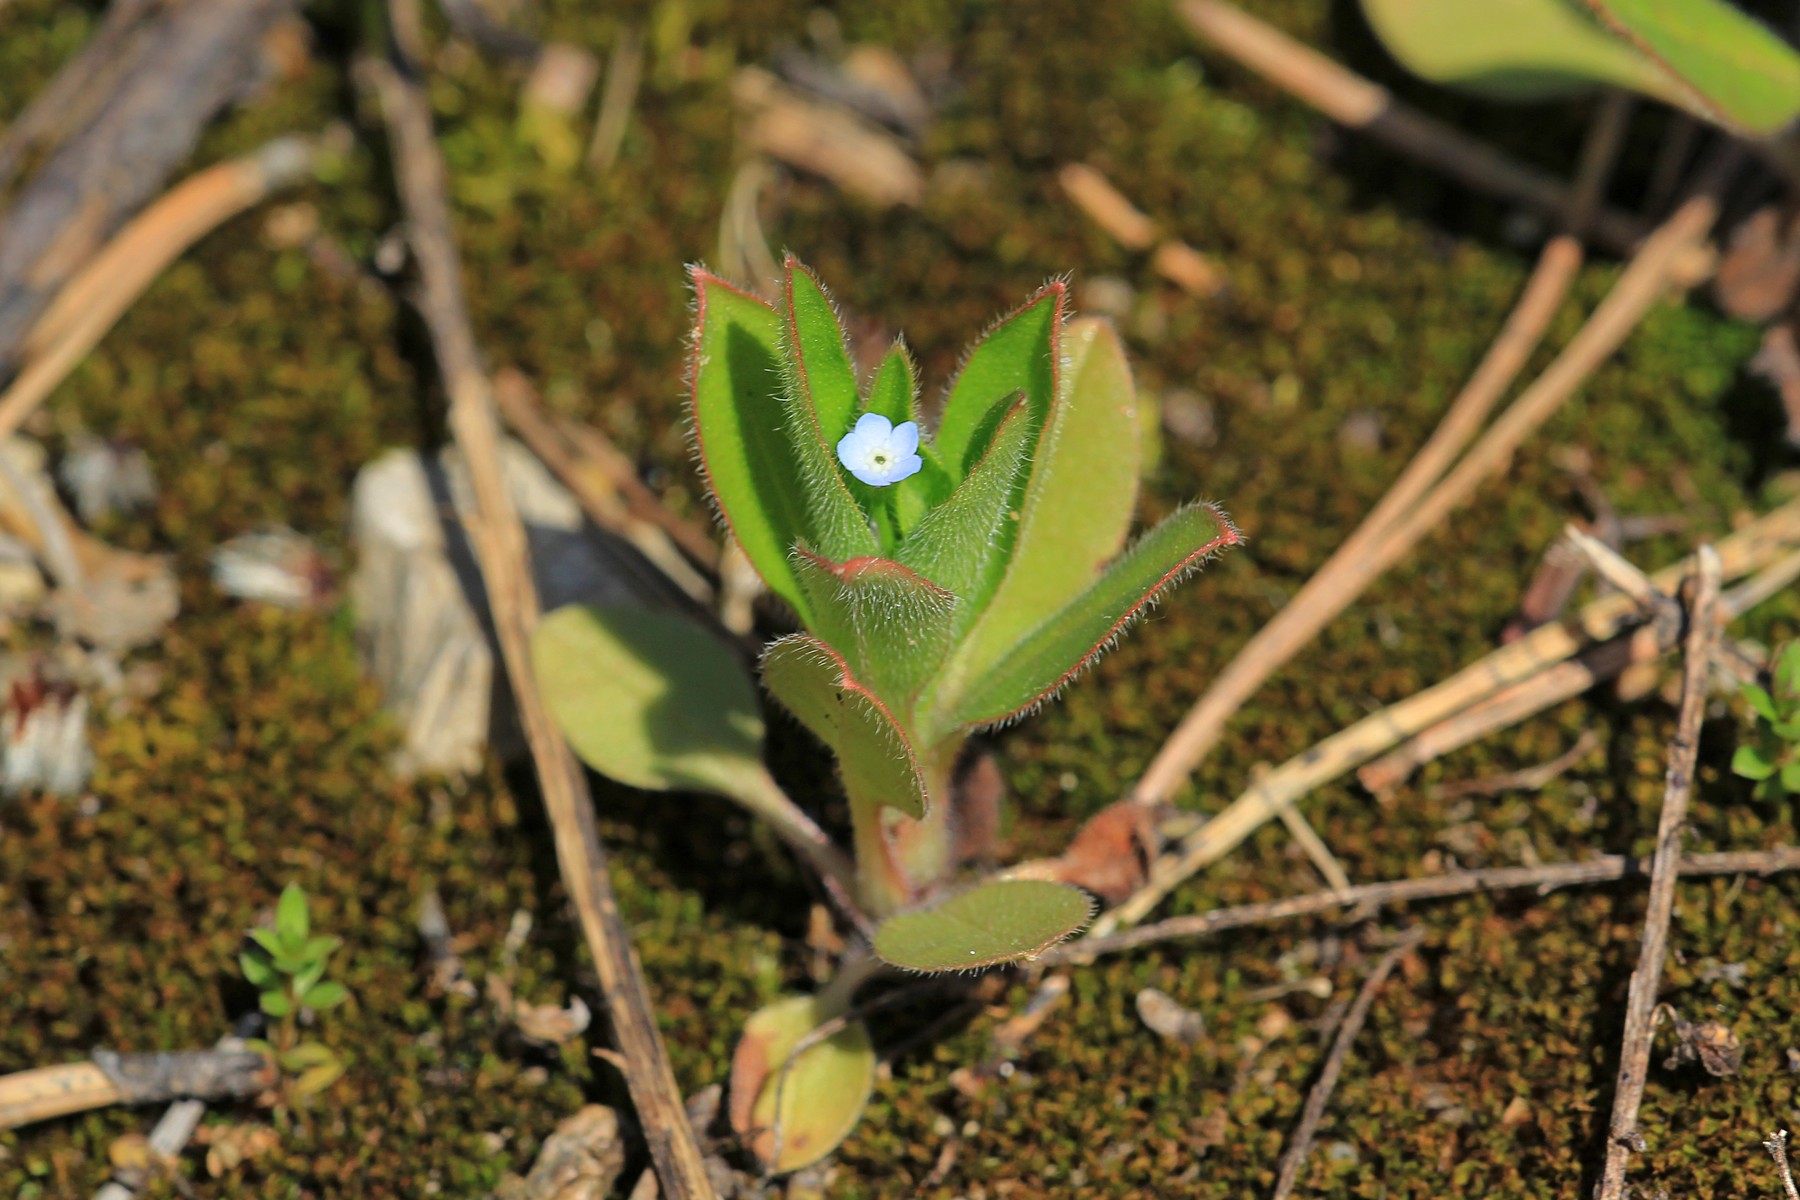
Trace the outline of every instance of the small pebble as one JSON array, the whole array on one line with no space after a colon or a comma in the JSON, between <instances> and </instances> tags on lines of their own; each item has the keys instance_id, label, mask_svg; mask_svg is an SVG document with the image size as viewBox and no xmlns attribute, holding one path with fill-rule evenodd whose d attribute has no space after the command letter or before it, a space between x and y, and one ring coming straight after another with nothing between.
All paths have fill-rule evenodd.
<instances>
[{"instance_id":1,"label":"small pebble","mask_svg":"<svg viewBox=\"0 0 1800 1200\"><path fill-rule=\"evenodd\" d=\"M1200 1014L1183 1006L1159 989L1147 988L1137 993L1136 1004L1138 1015L1147 1027L1164 1039L1191 1046L1205 1036L1205 1023Z\"/></svg>"}]
</instances>

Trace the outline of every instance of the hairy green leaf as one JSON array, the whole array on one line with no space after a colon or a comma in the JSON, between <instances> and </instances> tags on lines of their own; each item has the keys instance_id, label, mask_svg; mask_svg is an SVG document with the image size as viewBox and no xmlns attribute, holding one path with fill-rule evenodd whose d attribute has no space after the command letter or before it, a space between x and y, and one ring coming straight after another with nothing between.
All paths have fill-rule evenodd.
<instances>
[{"instance_id":1,"label":"hairy green leaf","mask_svg":"<svg viewBox=\"0 0 1800 1200\"><path fill-rule=\"evenodd\" d=\"M1780 131L1800 116L1800 54L1765 26L1723 0L1583 0L1596 16L1616 35L1673 80L1685 94L1675 98L1700 115L1741 132L1764 137Z\"/></svg>"},{"instance_id":2,"label":"hairy green leaf","mask_svg":"<svg viewBox=\"0 0 1800 1200\"><path fill-rule=\"evenodd\" d=\"M710 634L684 619L643 608L568 606L546 615L535 632L531 649L539 691L553 718L582 759L596 770L629 785L650 790L691 789L734 795L748 776L760 774L763 725L752 681L734 652Z\"/></svg>"},{"instance_id":3,"label":"hairy green leaf","mask_svg":"<svg viewBox=\"0 0 1800 1200\"><path fill-rule=\"evenodd\" d=\"M808 537L805 485L784 424L781 366L781 318L770 305L697 268L692 271L697 311L691 368L691 408L702 469L728 528L770 590L806 617L803 601L787 557L793 546Z\"/></svg>"},{"instance_id":4,"label":"hairy green leaf","mask_svg":"<svg viewBox=\"0 0 1800 1200\"><path fill-rule=\"evenodd\" d=\"M1025 399L1019 396L1010 407L984 455L948 499L928 513L898 547L896 558L954 595L962 603L957 622L965 626L986 602L1004 562L997 530L1011 520L1011 503L1033 431Z\"/></svg>"},{"instance_id":5,"label":"hairy green leaf","mask_svg":"<svg viewBox=\"0 0 1800 1200\"><path fill-rule=\"evenodd\" d=\"M883 922L875 934L874 947L882 959L896 966L923 973L975 969L1036 955L1081 928L1093 914L1093 901L1084 891L1062 884L1043 880L996 880L978 886L923 909L896 915Z\"/></svg>"},{"instance_id":6,"label":"hairy green leaf","mask_svg":"<svg viewBox=\"0 0 1800 1200\"><path fill-rule=\"evenodd\" d=\"M960 694L946 698L952 727L991 725L1015 717L1052 694L1090 663L1159 593L1222 548L1235 544L1240 537L1219 512L1207 505L1194 505L1175 513L1156 526L1107 569L1087 590L1028 634L988 671L969 679Z\"/></svg>"},{"instance_id":7,"label":"hairy green leaf","mask_svg":"<svg viewBox=\"0 0 1800 1200\"><path fill-rule=\"evenodd\" d=\"M916 818L924 816L928 802L923 777L913 748L891 710L852 674L843 657L826 643L807 635L791 635L772 644L763 658L763 679L770 692L835 753L847 795L854 807L871 814L884 804Z\"/></svg>"},{"instance_id":8,"label":"hairy green leaf","mask_svg":"<svg viewBox=\"0 0 1800 1200\"><path fill-rule=\"evenodd\" d=\"M806 492L808 545L826 557L839 561L880 552L867 514L851 493L850 481L836 457L836 443L849 429L857 398L856 380L844 347L843 334L829 300L815 278L791 256L786 260L786 307L783 332L784 370L787 383L783 419Z\"/></svg>"},{"instance_id":9,"label":"hairy green leaf","mask_svg":"<svg viewBox=\"0 0 1800 1200\"><path fill-rule=\"evenodd\" d=\"M840 564L800 551L795 568L816 615L812 631L843 656L852 674L863 682L890 707L897 721L905 728L913 698L941 661L948 644L955 596L908 567L882 558L861 558Z\"/></svg>"},{"instance_id":10,"label":"hairy green leaf","mask_svg":"<svg viewBox=\"0 0 1800 1200\"><path fill-rule=\"evenodd\" d=\"M1136 505L1142 441L1137 423L1134 387L1125 351L1112 327L1102 320L1086 319L1072 322L1064 334L1068 366L1063 389L1030 465L1016 524L1017 532L996 589L958 653L957 676L976 678L1000 663L1034 626L1085 590L1124 546Z\"/></svg>"},{"instance_id":11,"label":"hairy green leaf","mask_svg":"<svg viewBox=\"0 0 1800 1200\"><path fill-rule=\"evenodd\" d=\"M1033 428L1042 431L1056 397L1061 331L1066 285L1058 280L1046 286L1023 307L1002 318L972 348L948 394L935 444L939 459L954 481L964 478L981 456L1016 394L1024 394Z\"/></svg>"},{"instance_id":12,"label":"hairy green leaf","mask_svg":"<svg viewBox=\"0 0 1800 1200\"><path fill-rule=\"evenodd\" d=\"M749 1018L732 1060L730 1116L735 1129L767 1167L778 1174L794 1171L818 1161L839 1145L857 1123L874 1086L876 1058L866 1025L858 1019L794 1055L807 1035L841 1014L827 1011L814 996L792 996L767 1005Z\"/></svg>"}]
</instances>

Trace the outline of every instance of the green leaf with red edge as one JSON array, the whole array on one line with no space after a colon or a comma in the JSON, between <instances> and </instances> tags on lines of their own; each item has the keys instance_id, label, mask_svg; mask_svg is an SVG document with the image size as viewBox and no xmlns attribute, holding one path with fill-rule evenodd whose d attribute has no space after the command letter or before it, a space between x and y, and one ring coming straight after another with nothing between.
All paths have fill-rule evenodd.
<instances>
[{"instance_id":1,"label":"green leaf with red edge","mask_svg":"<svg viewBox=\"0 0 1800 1200\"><path fill-rule=\"evenodd\" d=\"M1046 286L1024 306L1002 318L972 347L948 394L935 441L938 457L953 480L960 481L981 457L1016 394L1023 393L1034 429L1043 430L1056 397L1060 349L1060 332L1067 286L1058 280Z\"/></svg>"},{"instance_id":2,"label":"green leaf with red edge","mask_svg":"<svg viewBox=\"0 0 1800 1200\"><path fill-rule=\"evenodd\" d=\"M772 644L762 659L763 678L770 692L832 750L837 759L845 791L853 807L871 815L880 804L914 817L924 817L929 801L914 747L887 705L853 675L843 657L828 644L808 635L791 635Z\"/></svg>"},{"instance_id":3,"label":"green leaf with red edge","mask_svg":"<svg viewBox=\"0 0 1800 1200\"><path fill-rule=\"evenodd\" d=\"M856 380L844 347L843 334L830 301L813 275L790 256L786 261L783 363L787 385L783 420L806 493L809 535L804 544L836 561L880 553L868 514L850 491L849 478L836 457L836 443L849 429L857 398Z\"/></svg>"},{"instance_id":4,"label":"green leaf with red edge","mask_svg":"<svg viewBox=\"0 0 1800 1200\"><path fill-rule=\"evenodd\" d=\"M1067 366L1062 389L1030 462L1009 554L991 595L981 594L980 616L957 652L950 682L981 677L1007 657L1020 640L1040 622L1085 590L1123 547L1135 512L1142 448L1131 370L1122 345L1112 326L1096 318L1073 321L1063 335Z\"/></svg>"},{"instance_id":5,"label":"green leaf with red edge","mask_svg":"<svg viewBox=\"0 0 1800 1200\"><path fill-rule=\"evenodd\" d=\"M790 254L785 260L786 337L795 384L807 394L825 441L833 444L850 429L858 404L858 387L845 342L845 336L834 305L814 274Z\"/></svg>"},{"instance_id":6,"label":"green leaf with red edge","mask_svg":"<svg viewBox=\"0 0 1800 1200\"><path fill-rule=\"evenodd\" d=\"M821 1159L842 1142L856 1124L873 1090L877 1061L866 1025L857 1019L795 1054L803 1041L819 1027L843 1014L829 1010L817 996L788 996L762 1007L747 1022L732 1059L729 1114L732 1126L765 1166L778 1174L797 1170Z\"/></svg>"},{"instance_id":7,"label":"green leaf with red edge","mask_svg":"<svg viewBox=\"0 0 1800 1200\"><path fill-rule=\"evenodd\" d=\"M1032 631L986 673L970 679L963 691L940 696L939 705L946 729L998 724L1017 716L1052 695L1089 664L1163 591L1218 551L1241 540L1227 520L1209 505L1193 505L1166 518L1114 562L1088 589Z\"/></svg>"},{"instance_id":8,"label":"green leaf with red edge","mask_svg":"<svg viewBox=\"0 0 1800 1200\"><path fill-rule=\"evenodd\" d=\"M808 538L807 490L786 429L782 390L782 319L773 307L697 267L690 272L696 293L696 322L690 371L690 405L702 468L723 519L766 585L805 618L804 601L787 557L795 544Z\"/></svg>"},{"instance_id":9,"label":"green leaf with red edge","mask_svg":"<svg viewBox=\"0 0 1800 1200\"><path fill-rule=\"evenodd\" d=\"M796 570L816 616L811 631L841 654L852 673L885 702L901 727L907 729L913 700L947 651L956 597L915 571L889 559L864 557L840 564L803 551L796 555Z\"/></svg>"},{"instance_id":10,"label":"green leaf with red edge","mask_svg":"<svg viewBox=\"0 0 1800 1200\"><path fill-rule=\"evenodd\" d=\"M1005 561L996 529L1006 523L1033 432L1025 399L1021 395L1014 400L983 457L947 500L929 512L899 546L895 558L956 596L959 603L957 626L967 628L991 595Z\"/></svg>"},{"instance_id":11,"label":"green leaf with red edge","mask_svg":"<svg viewBox=\"0 0 1800 1200\"><path fill-rule=\"evenodd\" d=\"M989 881L924 908L891 916L876 931L873 945L879 957L894 966L921 972L972 970L1034 956L1080 929L1092 916L1095 904L1089 894L1068 885L1044 880L1004 879Z\"/></svg>"}]
</instances>

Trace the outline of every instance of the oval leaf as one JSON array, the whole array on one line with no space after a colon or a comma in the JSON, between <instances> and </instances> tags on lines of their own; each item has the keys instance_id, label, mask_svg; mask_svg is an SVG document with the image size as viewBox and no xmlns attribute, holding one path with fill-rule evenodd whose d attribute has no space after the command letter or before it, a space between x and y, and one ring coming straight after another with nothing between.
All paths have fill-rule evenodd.
<instances>
[{"instance_id":1,"label":"oval leaf","mask_svg":"<svg viewBox=\"0 0 1800 1200\"><path fill-rule=\"evenodd\" d=\"M841 1143L858 1121L874 1086L876 1059L866 1025L856 1020L790 1059L797 1045L831 1017L812 995L781 999L756 1012L747 1023L731 1063L731 1123L767 1167L777 1172L790 1172L820 1160ZM776 1110L778 1095L780 1108L778 1156Z\"/></svg>"},{"instance_id":2,"label":"oval leaf","mask_svg":"<svg viewBox=\"0 0 1800 1200\"><path fill-rule=\"evenodd\" d=\"M994 880L924 909L892 916L879 927L873 944L878 955L892 965L921 973L974 969L1034 956L1083 927L1093 914L1093 899L1079 889L1046 880Z\"/></svg>"},{"instance_id":3,"label":"oval leaf","mask_svg":"<svg viewBox=\"0 0 1800 1200\"><path fill-rule=\"evenodd\" d=\"M581 758L596 770L629 785L650 790L693 789L732 795L747 773L760 773L763 726L752 681L733 651L704 630L683 619L641 608L567 606L544 617L533 636L533 659L539 690L554 719Z\"/></svg>"},{"instance_id":4,"label":"oval leaf","mask_svg":"<svg viewBox=\"0 0 1800 1200\"><path fill-rule=\"evenodd\" d=\"M1015 394L1023 393L1034 429L1043 429L1056 394L1060 350L1059 341L1067 284L1057 281L1048 285L1021 308L1000 319L972 348L947 397L935 443L939 459L954 480L960 481L980 458Z\"/></svg>"},{"instance_id":5,"label":"oval leaf","mask_svg":"<svg viewBox=\"0 0 1800 1200\"><path fill-rule=\"evenodd\" d=\"M1670 78L1612 35L1572 0L1397 0L1361 0L1364 13L1382 43L1401 64L1421 78L1504 99L1529 100L1563 95L1609 84L1678 102L1679 91Z\"/></svg>"},{"instance_id":6,"label":"oval leaf","mask_svg":"<svg viewBox=\"0 0 1800 1200\"><path fill-rule=\"evenodd\" d=\"M1713 122L1753 135L1772 135L1790 124L1800 112L1800 53L1757 21L1723 0L1585 0L1588 6L1610 30L1676 82L1685 93L1676 100Z\"/></svg>"}]
</instances>

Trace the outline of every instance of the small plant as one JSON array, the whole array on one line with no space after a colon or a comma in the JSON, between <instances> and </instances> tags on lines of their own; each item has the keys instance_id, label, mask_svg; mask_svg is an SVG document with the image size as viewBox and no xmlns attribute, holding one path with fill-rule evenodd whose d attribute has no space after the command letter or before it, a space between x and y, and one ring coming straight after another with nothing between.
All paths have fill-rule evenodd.
<instances>
[{"instance_id":1,"label":"small plant","mask_svg":"<svg viewBox=\"0 0 1800 1200\"><path fill-rule=\"evenodd\" d=\"M330 1086L343 1074L345 1064L336 1052L321 1042L301 1038L301 1012L323 1012L344 1003L350 996L344 985L324 978L328 960L342 943L335 937L312 934L307 897L300 887L290 883L280 895L273 927L250 930L251 947L240 954L239 961L246 980L259 991L259 1007L270 1022L267 1038L249 1043L272 1058L282 1074L278 1112L301 1105Z\"/></svg>"},{"instance_id":2,"label":"small plant","mask_svg":"<svg viewBox=\"0 0 1800 1200\"><path fill-rule=\"evenodd\" d=\"M764 687L832 751L849 804L855 854L838 879L875 923L872 950L886 964L918 972L969 970L1030 956L1082 927L1093 911L1087 893L1052 879L996 877L958 887L953 776L971 733L1026 716L1084 671L1162 592L1240 537L1221 512L1204 503L1178 509L1129 546L1141 468L1140 431L1130 370L1117 334L1101 320L1065 320L1066 284L1053 282L972 345L928 435L912 358L898 341L861 388L833 304L813 274L789 257L777 306L697 269L691 408L701 465L723 521L767 586L803 628L770 644L760 660ZM662 613L581 607L555 612L541 624L533 651L542 694L577 751L594 768L639 787L718 791L767 816L787 804L761 762L762 723L749 685L727 647ZM853 955L818 996L777 1000L752 1019L733 1065L733 1121L774 1169L793 1170L827 1153L851 1127L873 1081L873 1052L861 1023L844 1020L854 991L881 963ZM842 852L820 850L787 819L789 839L831 878ZM808 1050L804 1036L825 1024L838 1032Z\"/></svg>"},{"instance_id":3,"label":"small plant","mask_svg":"<svg viewBox=\"0 0 1800 1200\"><path fill-rule=\"evenodd\" d=\"M1800 642L1786 644L1774 657L1769 690L1751 682L1742 686L1741 693L1758 719L1754 742L1739 746L1730 765L1735 774L1756 781L1755 798L1776 803L1792 793L1800 793Z\"/></svg>"}]
</instances>

